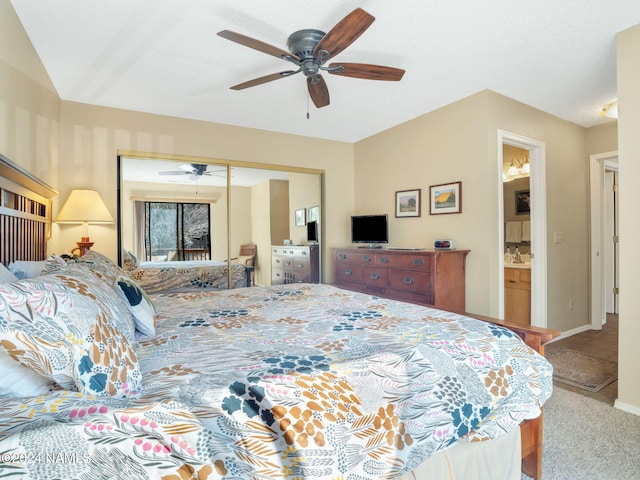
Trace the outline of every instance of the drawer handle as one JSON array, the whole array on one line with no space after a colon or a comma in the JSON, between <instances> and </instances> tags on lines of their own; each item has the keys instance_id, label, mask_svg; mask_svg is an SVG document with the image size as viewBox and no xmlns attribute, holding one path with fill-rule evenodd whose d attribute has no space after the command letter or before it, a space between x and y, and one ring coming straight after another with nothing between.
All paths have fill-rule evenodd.
<instances>
[{"instance_id":1,"label":"drawer handle","mask_svg":"<svg viewBox=\"0 0 640 480\"><path fill-rule=\"evenodd\" d=\"M342 253L340 253L339 256L339 258L343 260L346 259L346 254Z\"/></svg>"},{"instance_id":2,"label":"drawer handle","mask_svg":"<svg viewBox=\"0 0 640 480\"><path fill-rule=\"evenodd\" d=\"M345 269L344 274L347 275L352 275L352 270L350 269Z\"/></svg>"},{"instance_id":3,"label":"drawer handle","mask_svg":"<svg viewBox=\"0 0 640 480\"><path fill-rule=\"evenodd\" d=\"M281 263L280 259L276 259L275 262L276 263L278 264Z\"/></svg>"},{"instance_id":4,"label":"drawer handle","mask_svg":"<svg viewBox=\"0 0 640 480\"><path fill-rule=\"evenodd\" d=\"M383 263L388 263L388 261L389 261L387 257L380 257L380 262Z\"/></svg>"},{"instance_id":5,"label":"drawer handle","mask_svg":"<svg viewBox=\"0 0 640 480\"><path fill-rule=\"evenodd\" d=\"M379 277L380 276L376 273L372 273L370 276L370 278L374 279L378 279Z\"/></svg>"},{"instance_id":6,"label":"drawer handle","mask_svg":"<svg viewBox=\"0 0 640 480\"><path fill-rule=\"evenodd\" d=\"M365 262L369 262L371 261L371 257L367 255L363 256L363 261Z\"/></svg>"},{"instance_id":7,"label":"drawer handle","mask_svg":"<svg viewBox=\"0 0 640 480\"><path fill-rule=\"evenodd\" d=\"M413 265L419 266L424 264L424 260L419 258L413 260Z\"/></svg>"},{"instance_id":8,"label":"drawer handle","mask_svg":"<svg viewBox=\"0 0 640 480\"><path fill-rule=\"evenodd\" d=\"M298 268L300 268L304 266L304 263L299 263L298 266Z\"/></svg>"},{"instance_id":9,"label":"drawer handle","mask_svg":"<svg viewBox=\"0 0 640 480\"><path fill-rule=\"evenodd\" d=\"M404 277L404 284L412 284L414 283L414 279L411 277Z\"/></svg>"}]
</instances>

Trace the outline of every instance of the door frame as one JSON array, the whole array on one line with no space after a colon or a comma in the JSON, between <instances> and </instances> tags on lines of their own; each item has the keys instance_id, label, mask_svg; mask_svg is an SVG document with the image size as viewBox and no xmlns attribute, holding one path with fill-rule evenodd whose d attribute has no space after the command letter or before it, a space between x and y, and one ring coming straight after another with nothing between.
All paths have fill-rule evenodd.
<instances>
[{"instance_id":1,"label":"door frame","mask_svg":"<svg viewBox=\"0 0 640 480\"><path fill-rule=\"evenodd\" d=\"M601 330L603 325L606 321L605 280L604 276L606 271L605 243L604 234L604 209L605 169L618 170L618 150L590 156L590 266L591 299L590 318L591 328L595 330Z\"/></svg>"},{"instance_id":2,"label":"door frame","mask_svg":"<svg viewBox=\"0 0 640 480\"><path fill-rule=\"evenodd\" d=\"M497 141L498 145L498 222L498 276L498 303L499 317L504 319L504 202L502 173L503 169L503 144L509 145L528 150L530 159L530 190L533 207L531 211L531 252L532 256L531 269L532 276L531 295L531 326L547 327L547 260L546 189L546 166L545 143L525 136L504 130L498 129Z\"/></svg>"}]
</instances>

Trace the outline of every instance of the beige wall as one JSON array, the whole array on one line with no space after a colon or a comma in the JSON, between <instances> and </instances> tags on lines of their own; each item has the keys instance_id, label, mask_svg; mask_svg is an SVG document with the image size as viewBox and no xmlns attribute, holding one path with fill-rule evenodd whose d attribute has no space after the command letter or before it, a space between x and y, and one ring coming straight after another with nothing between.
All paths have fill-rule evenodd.
<instances>
[{"instance_id":1,"label":"beige wall","mask_svg":"<svg viewBox=\"0 0 640 480\"><path fill-rule=\"evenodd\" d=\"M0 6L0 152L41 180L58 189L61 173L59 167L59 137L60 101L41 63L25 33L9 1L1 1Z\"/></svg>"},{"instance_id":2,"label":"beige wall","mask_svg":"<svg viewBox=\"0 0 640 480\"><path fill-rule=\"evenodd\" d=\"M615 151L618 149L618 121L610 121L612 122L586 129L586 147L587 158L586 160L588 163L590 155L599 154Z\"/></svg>"},{"instance_id":3,"label":"beige wall","mask_svg":"<svg viewBox=\"0 0 640 480\"><path fill-rule=\"evenodd\" d=\"M357 143L355 159L356 175L356 212L361 213L388 213L390 217L390 242L396 246L427 247L437 238L453 238L458 248L472 250L467 259L467 311L497 316L499 310L498 291L501 287L498 280L499 258L504 253L498 250L498 189L502 188L498 169L497 132L502 129L544 142L546 146L547 219L548 232L560 231L564 232L565 242L558 246L547 239L548 259L548 326L562 330L569 330L585 324L589 316L588 259L588 162L585 158L585 129L490 91L484 91ZM428 186L462 180L462 214L429 216ZM394 191L422 188L422 216L418 218L394 218ZM569 297L574 299L574 310L568 310Z\"/></svg>"},{"instance_id":4,"label":"beige wall","mask_svg":"<svg viewBox=\"0 0 640 480\"><path fill-rule=\"evenodd\" d=\"M115 109L104 108L69 102L62 102L60 155L71 174L61 180L59 189L62 196L66 196L72 187L84 186L99 189L108 207L115 213L116 197L115 187L116 181L115 155L118 150L201 156L211 158L324 169L327 176L333 179L325 198L327 211L336 218L349 215L353 204L353 177L348 168L344 171L342 166L352 164L352 146L348 144L181 119ZM94 238L103 245L105 253L111 256L115 255L115 229L103 227L103 236ZM339 243L346 233L338 228L329 233L328 244ZM62 231L58 237L62 245L74 241L75 236ZM300 151L306 152L304 158L299 155ZM59 244L54 240L54 249ZM97 235L95 227L93 235Z\"/></svg>"},{"instance_id":5,"label":"beige wall","mask_svg":"<svg viewBox=\"0 0 640 480\"><path fill-rule=\"evenodd\" d=\"M640 221L638 216L637 193L640 189L640 99L640 61L638 55L640 48L640 24L622 32L618 36L617 56L618 60L617 77L618 81L619 117L618 125L619 139L619 177L620 263L619 346L619 380L617 405L640 415L640 384L638 370L640 363L640 349L637 344L640 337L640 296L636 291L640 277Z\"/></svg>"}]
</instances>

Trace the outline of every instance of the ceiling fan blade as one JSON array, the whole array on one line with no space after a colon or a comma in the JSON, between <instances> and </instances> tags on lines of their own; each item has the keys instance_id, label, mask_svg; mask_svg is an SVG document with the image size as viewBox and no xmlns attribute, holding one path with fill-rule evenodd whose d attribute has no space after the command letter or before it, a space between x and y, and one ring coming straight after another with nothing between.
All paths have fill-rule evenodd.
<instances>
[{"instance_id":1,"label":"ceiling fan blade","mask_svg":"<svg viewBox=\"0 0 640 480\"><path fill-rule=\"evenodd\" d=\"M389 81L400 81L406 71L398 68L384 66L358 63L332 63L328 65L329 73L337 75L365 79Z\"/></svg>"},{"instance_id":2,"label":"ceiling fan blade","mask_svg":"<svg viewBox=\"0 0 640 480\"><path fill-rule=\"evenodd\" d=\"M299 72L295 71L289 70L268 75L244 82L240 84L230 87L233 90L240 90L248 88L266 83L292 75Z\"/></svg>"},{"instance_id":3,"label":"ceiling fan blade","mask_svg":"<svg viewBox=\"0 0 640 480\"><path fill-rule=\"evenodd\" d=\"M217 35L221 37L251 48L276 57L284 59L289 58L299 61L299 58L295 55L287 51L250 37L234 32L228 30L224 30L217 33Z\"/></svg>"},{"instance_id":4,"label":"ceiling fan blade","mask_svg":"<svg viewBox=\"0 0 640 480\"><path fill-rule=\"evenodd\" d=\"M181 171L161 171L157 173L160 175L188 175L192 173L193 172Z\"/></svg>"},{"instance_id":5,"label":"ceiling fan blade","mask_svg":"<svg viewBox=\"0 0 640 480\"><path fill-rule=\"evenodd\" d=\"M311 77L307 77L308 91L311 98L316 107L319 108L329 105L330 102L328 89L326 83L321 75L316 75L315 80Z\"/></svg>"},{"instance_id":6,"label":"ceiling fan blade","mask_svg":"<svg viewBox=\"0 0 640 480\"><path fill-rule=\"evenodd\" d=\"M375 18L360 8L357 8L345 17L332 28L320 41L314 49L313 54L316 58L322 50L328 53L321 57L323 62L333 57L341 52L356 40L373 22Z\"/></svg>"}]
</instances>

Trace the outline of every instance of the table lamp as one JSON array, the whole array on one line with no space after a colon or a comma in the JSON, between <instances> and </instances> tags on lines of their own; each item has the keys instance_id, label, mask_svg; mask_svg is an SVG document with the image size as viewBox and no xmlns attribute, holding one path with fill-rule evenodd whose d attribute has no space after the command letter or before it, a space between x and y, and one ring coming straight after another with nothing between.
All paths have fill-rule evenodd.
<instances>
[{"instance_id":1,"label":"table lamp","mask_svg":"<svg viewBox=\"0 0 640 480\"><path fill-rule=\"evenodd\" d=\"M83 224L81 241L77 242L78 247L71 252L79 251L79 256L83 256L91 247L94 243L90 241L88 233L88 224L112 224L114 221L98 192L91 190L72 190L56 218L55 222L61 224Z\"/></svg>"}]
</instances>

